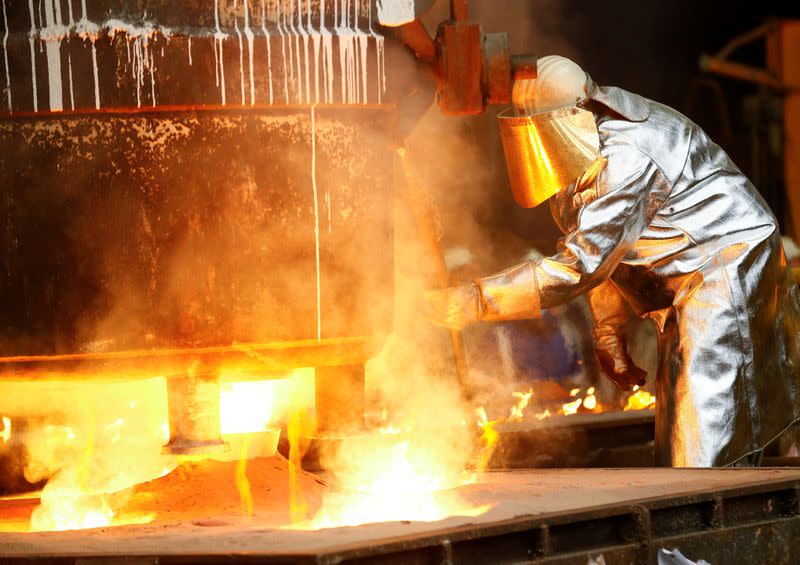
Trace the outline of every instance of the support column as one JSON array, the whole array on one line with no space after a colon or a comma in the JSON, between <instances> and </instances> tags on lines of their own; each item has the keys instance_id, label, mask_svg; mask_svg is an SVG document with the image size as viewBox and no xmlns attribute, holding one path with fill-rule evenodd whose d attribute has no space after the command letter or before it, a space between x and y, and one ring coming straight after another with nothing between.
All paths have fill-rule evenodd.
<instances>
[{"instance_id":1,"label":"support column","mask_svg":"<svg viewBox=\"0 0 800 565\"><path fill-rule=\"evenodd\" d=\"M216 373L201 372L191 369L186 374L173 376L167 379L169 421L170 427L170 441L163 449L164 453L175 455L207 455L228 451L228 446L221 436L220 417L220 392L219 379Z\"/></svg>"}]
</instances>

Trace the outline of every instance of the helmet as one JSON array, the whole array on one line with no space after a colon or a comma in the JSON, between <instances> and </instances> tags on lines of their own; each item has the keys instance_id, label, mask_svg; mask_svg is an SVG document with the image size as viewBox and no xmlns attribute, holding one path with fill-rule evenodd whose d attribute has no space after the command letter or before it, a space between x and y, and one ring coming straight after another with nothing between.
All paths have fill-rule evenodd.
<instances>
[{"instance_id":1,"label":"helmet","mask_svg":"<svg viewBox=\"0 0 800 565\"><path fill-rule=\"evenodd\" d=\"M579 105L587 99L588 76L577 64L561 56L548 56L537 60L537 78L516 81L513 92L513 107L500 114L499 121L510 181L515 199L520 206L527 208L535 207L581 177L597 157L599 150L599 137L593 114Z\"/></svg>"}]
</instances>

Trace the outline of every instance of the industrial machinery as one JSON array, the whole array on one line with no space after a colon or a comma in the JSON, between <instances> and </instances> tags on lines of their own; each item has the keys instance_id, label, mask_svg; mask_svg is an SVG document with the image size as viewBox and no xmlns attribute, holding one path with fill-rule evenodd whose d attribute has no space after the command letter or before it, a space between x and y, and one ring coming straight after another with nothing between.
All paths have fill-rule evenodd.
<instances>
[{"instance_id":1,"label":"industrial machinery","mask_svg":"<svg viewBox=\"0 0 800 565\"><path fill-rule=\"evenodd\" d=\"M783 218L787 225L787 233L796 238L800 237L800 173L796 164L800 156L800 76L800 21L786 19L769 21L748 32L733 38L715 54L701 56L699 63L703 71L756 84L768 95L759 97L751 103L751 113L756 114L756 122L776 122L780 124L779 131L768 133L766 145L771 145L772 151L780 155L783 165L784 194L788 205ZM733 57L737 50L757 41L764 41L766 54L765 69L736 62ZM763 165L758 166L759 160L757 155L753 158L756 176ZM772 97L778 98L778 104L768 104ZM753 125L755 136L760 134Z\"/></svg>"},{"instance_id":2,"label":"industrial machinery","mask_svg":"<svg viewBox=\"0 0 800 565\"><path fill-rule=\"evenodd\" d=\"M205 453L226 448L219 432L219 373L226 369L263 378L300 367L316 367L317 422L321 431L359 429L364 423L364 363L378 351L392 324L394 148L402 145L402 123L414 115L407 85L393 82L394 70L413 63L403 41L436 76L439 106L448 114L477 113L510 97L512 74L536 69L530 58L511 58L505 34L486 35L468 17L466 0L451 3L452 19L442 24L434 41L414 17L396 29L381 28L378 8L368 1L288 2L182 1L161 3L114 0L34 4L4 0L4 76L0 113L0 182L3 186L0 378L123 378L168 377L171 438L165 449L171 453Z\"/></svg>"}]
</instances>

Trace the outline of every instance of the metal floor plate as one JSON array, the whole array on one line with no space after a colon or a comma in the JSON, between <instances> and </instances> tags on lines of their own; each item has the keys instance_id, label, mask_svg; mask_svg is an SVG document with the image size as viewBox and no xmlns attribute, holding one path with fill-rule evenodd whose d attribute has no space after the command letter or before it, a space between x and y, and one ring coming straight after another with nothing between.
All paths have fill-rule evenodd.
<instances>
[{"instance_id":1,"label":"metal floor plate","mask_svg":"<svg viewBox=\"0 0 800 565\"><path fill-rule=\"evenodd\" d=\"M688 557L714 563L747 563L792 564L800 562L800 471L789 469L726 469L704 470L664 469L556 469L489 473L479 482L458 490L461 496L476 505L492 504L491 510L476 518L453 517L436 523L389 523L316 531L277 530L260 527L257 522L233 522L214 528L183 524L167 528L156 524L62 533L0 533L0 560L55 563L97 563L126 556L126 563L309 563L466 564L497 563L586 564L589 556L603 556L606 564L654 563L657 549L678 547Z\"/></svg>"}]
</instances>

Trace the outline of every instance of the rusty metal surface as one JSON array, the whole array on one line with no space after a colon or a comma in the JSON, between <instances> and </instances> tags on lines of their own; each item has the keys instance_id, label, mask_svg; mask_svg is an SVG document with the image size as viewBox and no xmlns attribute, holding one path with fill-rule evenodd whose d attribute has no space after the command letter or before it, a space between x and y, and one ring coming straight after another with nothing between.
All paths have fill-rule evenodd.
<instances>
[{"instance_id":1,"label":"rusty metal surface","mask_svg":"<svg viewBox=\"0 0 800 565\"><path fill-rule=\"evenodd\" d=\"M252 523L204 529L187 524L165 533L143 525L107 530L40 534L4 534L2 559L24 559L28 563L87 563L123 557L142 563L234 562L285 563L429 563L478 564L523 562L537 564L586 564L589 556L602 556L608 565L655 563L657 549L678 547L690 560L704 559L714 564L741 563L778 565L798 563L800 548L795 542L800 532L800 470L699 470L669 469L599 470L561 470L488 474L479 484L463 489L476 502L494 501L495 508L476 518L453 518L437 523L381 524L324 531L265 530Z\"/></svg>"},{"instance_id":2,"label":"rusty metal surface","mask_svg":"<svg viewBox=\"0 0 800 565\"><path fill-rule=\"evenodd\" d=\"M191 354L193 350L219 357L257 358L259 350L297 367L289 358L303 347L322 353L339 348L346 360L371 337L385 335L391 329L393 262L391 108L268 109L245 112L158 112L147 114L13 118L0 121L0 181L5 188L0 204L0 257L5 271L0 286L0 340L6 368L45 361L110 363L125 358ZM364 336L350 349L346 339ZM320 236L317 267L316 232Z\"/></svg>"},{"instance_id":3,"label":"rusty metal surface","mask_svg":"<svg viewBox=\"0 0 800 565\"><path fill-rule=\"evenodd\" d=\"M385 89L384 39L368 21L372 13L369 1L328 0L321 18L319 2L258 2L175 0L91 0L87 2L57 2L58 7L16 0L2 0L6 19L2 51L7 67L0 104L0 113L40 112L193 105L251 106L255 104L350 104L383 102Z\"/></svg>"}]
</instances>

